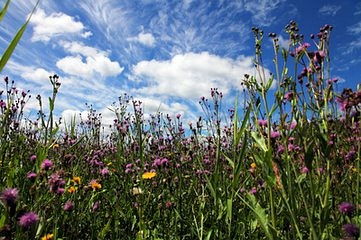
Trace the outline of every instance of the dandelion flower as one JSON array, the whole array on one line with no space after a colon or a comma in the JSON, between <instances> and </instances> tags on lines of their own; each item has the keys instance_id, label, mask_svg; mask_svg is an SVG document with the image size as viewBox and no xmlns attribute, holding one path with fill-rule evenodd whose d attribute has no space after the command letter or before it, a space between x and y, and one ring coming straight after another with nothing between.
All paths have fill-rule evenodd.
<instances>
[{"instance_id":1,"label":"dandelion flower","mask_svg":"<svg viewBox=\"0 0 361 240\"><path fill-rule=\"evenodd\" d=\"M73 186L71 186L68 190L69 193L74 193L76 190L77 189Z\"/></svg>"},{"instance_id":2,"label":"dandelion flower","mask_svg":"<svg viewBox=\"0 0 361 240\"><path fill-rule=\"evenodd\" d=\"M77 184L81 184L81 178L77 176L74 176L72 179L73 182Z\"/></svg>"},{"instance_id":3,"label":"dandelion flower","mask_svg":"<svg viewBox=\"0 0 361 240\"><path fill-rule=\"evenodd\" d=\"M142 174L142 178L145 179L151 179L156 176L156 173L154 172L146 172Z\"/></svg>"},{"instance_id":4,"label":"dandelion flower","mask_svg":"<svg viewBox=\"0 0 361 240\"><path fill-rule=\"evenodd\" d=\"M53 240L54 239L54 235L52 234L48 234L44 235L41 239L42 240Z\"/></svg>"},{"instance_id":5,"label":"dandelion flower","mask_svg":"<svg viewBox=\"0 0 361 240\"><path fill-rule=\"evenodd\" d=\"M100 183L96 182L98 181L94 179L90 181L90 185L93 190L97 190L102 188L100 187L102 187Z\"/></svg>"}]
</instances>

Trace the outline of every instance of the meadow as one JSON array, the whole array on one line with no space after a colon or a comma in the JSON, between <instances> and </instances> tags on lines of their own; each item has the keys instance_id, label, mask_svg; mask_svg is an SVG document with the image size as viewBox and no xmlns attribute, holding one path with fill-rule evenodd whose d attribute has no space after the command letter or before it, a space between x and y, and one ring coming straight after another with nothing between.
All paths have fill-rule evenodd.
<instances>
[{"instance_id":1,"label":"meadow","mask_svg":"<svg viewBox=\"0 0 361 240\"><path fill-rule=\"evenodd\" d=\"M337 79L330 77L329 41L333 26L324 25L317 34L307 37L300 34L297 24L292 21L285 28L290 40L288 49L281 48L276 33L265 34L259 28L252 28L255 39L255 75L240 76L243 89L233 106L225 107L221 90L211 88L209 97L201 97L199 103L205 113L193 123L184 123L181 115L172 116L158 112L146 118L141 103L126 94L119 97L114 107L114 125L103 126L101 116L92 106L79 124L74 121L62 123L55 117L56 97L61 88L61 76L49 76L54 91L50 97L35 96L39 103L37 119L26 118L26 105L31 93L18 90L14 81L5 77L5 87L0 94L0 239L159 239L307 239L360 239L361 213L360 159L361 147L361 86L336 92ZM273 41L274 57L273 73L267 75L262 57L263 44Z\"/></svg>"}]
</instances>

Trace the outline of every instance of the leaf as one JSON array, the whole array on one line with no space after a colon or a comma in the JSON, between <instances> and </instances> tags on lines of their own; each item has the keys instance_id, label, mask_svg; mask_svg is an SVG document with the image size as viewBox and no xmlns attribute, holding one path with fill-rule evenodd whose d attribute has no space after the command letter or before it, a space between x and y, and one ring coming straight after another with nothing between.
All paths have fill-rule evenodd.
<instances>
[{"instance_id":1,"label":"leaf","mask_svg":"<svg viewBox=\"0 0 361 240\"><path fill-rule=\"evenodd\" d=\"M233 200L230 198L231 199L227 199L227 214L226 216L228 223L231 223L232 217L232 204Z\"/></svg>"},{"instance_id":2,"label":"leaf","mask_svg":"<svg viewBox=\"0 0 361 240\"><path fill-rule=\"evenodd\" d=\"M103 228L101 232L98 234L98 238L100 239L104 239L105 238L107 233L109 232L110 228L111 219L109 219L107 223Z\"/></svg>"},{"instance_id":3,"label":"leaf","mask_svg":"<svg viewBox=\"0 0 361 240\"><path fill-rule=\"evenodd\" d=\"M207 235L205 239L206 240L210 240L211 238L211 237L213 230L210 230Z\"/></svg>"},{"instance_id":4,"label":"leaf","mask_svg":"<svg viewBox=\"0 0 361 240\"><path fill-rule=\"evenodd\" d=\"M261 207L259 203L257 201L254 195L248 194L247 193L247 197L250 202L250 204L244 201L251 209L255 215L256 218L261 227L264 231L268 239L273 239L273 237L270 232L268 226L269 223L268 216L265 211L265 209Z\"/></svg>"},{"instance_id":5,"label":"leaf","mask_svg":"<svg viewBox=\"0 0 361 240\"><path fill-rule=\"evenodd\" d=\"M6 13L9 5L11 1L12 0L7 0L7 1L4 6L0 13L0 20L1 22Z\"/></svg>"},{"instance_id":6,"label":"leaf","mask_svg":"<svg viewBox=\"0 0 361 240\"><path fill-rule=\"evenodd\" d=\"M255 132L251 132L252 137L253 137L257 144L259 148L263 150L265 152L269 151L268 150L267 146L266 145L265 139L257 133Z\"/></svg>"},{"instance_id":7,"label":"leaf","mask_svg":"<svg viewBox=\"0 0 361 240\"><path fill-rule=\"evenodd\" d=\"M6 64L16 47L26 29L28 24L40 1L41 0L38 0L30 15L27 20L18 31L14 38L12 40L7 48L3 54L0 61L0 73L1 73Z\"/></svg>"}]
</instances>

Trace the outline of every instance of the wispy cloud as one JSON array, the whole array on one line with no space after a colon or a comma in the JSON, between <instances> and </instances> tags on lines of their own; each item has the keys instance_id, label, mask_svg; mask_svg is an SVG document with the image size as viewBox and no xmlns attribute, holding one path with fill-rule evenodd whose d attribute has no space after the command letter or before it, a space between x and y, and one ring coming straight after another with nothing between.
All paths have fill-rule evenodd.
<instances>
[{"instance_id":1,"label":"wispy cloud","mask_svg":"<svg viewBox=\"0 0 361 240\"><path fill-rule=\"evenodd\" d=\"M361 32L361 21L347 28L348 32L352 34L360 34Z\"/></svg>"},{"instance_id":2,"label":"wispy cloud","mask_svg":"<svg viewBox=\"0 0 361 240\"><path fill-rule=\"evenodd\" d=\"M325 5L323 6L319 9L319 13L326 16L335 16L339 10L341 10L342 7L339 5Z\"/></svg>"},{"instance_id":3,"label":"wispy cloud","mask_svg":"<svg viewBox=\"0 0 361 240\"><path fill-rule=\"evenodd\" d=\"M274 23L274 21L278 18L273 14L276 9L277 9L286 1L284 0L256 0L252 1L244 1L244 6L245 10L251 13L252 15L253 22L259 25L264 26L269 26Z\"/></svg>"}]
</instances>

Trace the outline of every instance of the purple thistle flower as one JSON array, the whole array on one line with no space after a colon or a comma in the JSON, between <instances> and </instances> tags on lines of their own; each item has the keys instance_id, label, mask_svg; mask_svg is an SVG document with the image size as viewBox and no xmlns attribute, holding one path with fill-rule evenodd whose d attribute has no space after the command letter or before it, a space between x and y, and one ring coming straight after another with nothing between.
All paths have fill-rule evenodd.
<instances>
[{"instance_id":1,"label":"purple thistle flower","mask_svg":"<svg viewBox=\"0 0 361 240\"><path fill-rule=\"evenodd\" d=\"M4 203L9 206L14 205L18 197L19 190L15 188L7 188L2 192L0 196L0 200Z\"/></svg>"},{"instance_id":2,"label":"purple thistle flower","mask_svg":"<svg viewBox=\"0 0 361 240\"><path fill-rule=\"evenodd\" d=\"M269 137L273 138L277 138L281 136L279 135L281 135L279 131L271 131L271 136Z\"/></svg>"},{"instance_id":3,"label":"purple thistle flower","mask_svg":"<svg viewBox=\"0 0 361 240\"><path fill-rule=\"evenodd\" d=\"M34 162L37 158L37 156L35 155L31 155L29 159L30 159L30 161Z\"/></svg>"},{"instance_id":4,"label":"purple thistle flower","mask_svg":"<svg viewBox=\"0 0 361 240\"><path fill-rule=\"evenodd\" d=\"M128 169L133 167L133 165L134 164L130 163L126 165L127 170Z\"/></svg>"},{"instance_id":5,"label":"purple thistle flower","mask_svg":"<svg viewBox=\"0 0 361 240\"><path fill-rule=\"evenodd\" d=\"M27 172L27 179L31 180L35 180L35 179L37 176L37 174L33 172L29 172L28 174Z\"/></svg>"},{"instance_id":6,"label":"purple thistle flower","mask_svg":"<svg viewBox=\"0 0 361 240\"><path fill-rule=\"evenodd\" d=\"M294 93L292 92L287 92L286 94L285 92L284 99L284 100L291 101L293 99Z\"/></svg>"},{"instance_id":7,"label":"purple thistle flower","mask_svg":"<svg viewBox=\"0 0 361 240\"><path fill-rule=\"evenodd\" d=\"M20 217L19 221L19 225L24 228L28 228L35 224L39 221L39 218L37 214L33 212L27 212Z\"/></svg>"},{"instance_id":8,"label":"purple thistle flower","mask_svg":"<svg viewBox=\"0 0 361 240\"><path fill-rule=\"evenodd\" d=\"M306 167L302 167L304 168L301 168L301 173L303 174L307 174L309 171L310 170Z\"/></svg>"},{"instance_id":9,"label":"purple thistle flower","mask_svg":"<svg viewBox=\"0 0 361 240\"><path fill-rule=\"evenodd\" d=\"M108 168L104 168L100 170L100 174L104 176L110 175L108 174L110 173Z\"/></svg>"},{"instance_id":10,"label":"purple thistle flower","mask_svg":"<svg viewBox=\"0 0 361 240\"><path fill-rule=\"evenodd\" d=\"M347 215L351 215L355 210L355 206L351 203L347 202L342 202L338 207L340 212Z\"/></svg>"},{"instance_id":11,"label":"purple thistle flower","mask_svg":"<svg viewBox=\"0 0 361 240\"><path fill-rule=\"evenodd\" d=\"M342 226L343 231L345 232L348 237L355 237L353 238L358 239L360 235L360 228L354 224L346 224Z\"/></svg>"},{"instance_id":12,"label":"purple thistle flower","mask_svg":"<svg viewBox=\"0 0 361 240\"><path fill-rule=\"evenodd\" d=\"M63 210L66 211L70 212L71 211L74 209L74 203L73 202L69 200L69 201L66 202L63 207Z\"/></svg>"},{"instance_id":13,"label":"purple thistle flower","mask_svg":"<svg viewBox=\"0 0 361 240\"><path fill-rule=\"evenodd\" d=\"M41 167L41 169L48 170L53 167L53 162L51 160L47 159L46 159L42 162Z\"/></svg>"},{"instance_id":14,"label":"purple thistle flower","mask_svg":"<svg viewBox=\"0 0 361 240\"><path fill-rule=\"evenodd\" d=\"M268 121L263 119L259 119L258 121L258 125L262 127L263 126L267 126L268 122Z\"/></svg>"}]
</instances>

